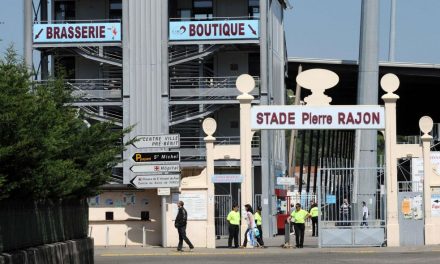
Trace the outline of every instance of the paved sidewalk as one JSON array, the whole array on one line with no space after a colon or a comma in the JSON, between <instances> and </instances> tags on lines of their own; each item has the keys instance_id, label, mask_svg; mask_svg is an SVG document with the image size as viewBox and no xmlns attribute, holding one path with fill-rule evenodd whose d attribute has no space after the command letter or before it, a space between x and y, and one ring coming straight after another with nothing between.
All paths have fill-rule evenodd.
<instances>
[{"instance_id":1,"label":"paved sidewalk","mask_svg":"<svg viewBox=\"0 0 440 264\"><path fill-rule=\"evenodd\" d=\"M284 248L280 247L284 244L284 236L278 236L271 238L265 239L265 244L268 248L247 248L231 249L227 248L227 239L223 239L217 240L217 248L213 249L201 248L195 248L194 252L189 252L188 248L184 248L184 252L177 252L175 248L165 248L153 246L142 247L136 246L124 247L114 246L106 248L104 247L95 247L95 256L102 256L106 257L119 256L161 256L186 255L233 255L278 254L315 254L320 253L327 254L331 253L338 254L349 254L358 253L362 254L375 253L406 253L429 252L440 252L440 245L434 246L391 247L367 247L345 248L319 248L317 238L306 233L304 248L300 249L292 248ZM291 236L291 244L294 244L294 236Z\"/></svg>"}]
</instances>

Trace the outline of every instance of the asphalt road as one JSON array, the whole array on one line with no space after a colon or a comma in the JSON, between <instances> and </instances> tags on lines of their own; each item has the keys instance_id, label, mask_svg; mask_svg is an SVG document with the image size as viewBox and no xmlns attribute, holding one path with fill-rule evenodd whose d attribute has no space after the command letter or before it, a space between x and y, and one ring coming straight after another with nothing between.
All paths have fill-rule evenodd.
<instances>
[{"instance_id":1,"label":"asphalt road","mask_svg":"<svg viewBox=\"0 0 440 264\"><path fill-rule=\"evenodd\" d=\"M198 263L209 264L225 263L230 264L240 263L259 264L266 264L270 263L277 264L291 263L312 264L333 264L340 263L371 264L414 264L418 263L429 264L440 264L440 251L410 252L396 252L354 251L346 252L342 251L326 252L311 251L303 252L294 249L283 252L270 252L270 250L236 250L216 252L186 252L182 253L174 252L170 249L170 252L152 253L142 253L110 254L95 254L95 264L136 264L141 263L156 264L168 264L172 263L179 264L194 264Z\"/></svg>"}]
</instances>

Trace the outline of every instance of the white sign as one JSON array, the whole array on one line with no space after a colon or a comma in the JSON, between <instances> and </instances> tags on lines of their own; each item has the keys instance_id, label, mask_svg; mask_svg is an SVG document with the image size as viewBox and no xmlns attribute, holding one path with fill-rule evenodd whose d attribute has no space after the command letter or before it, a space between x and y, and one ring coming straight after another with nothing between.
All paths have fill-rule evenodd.
<instances>
[{"instance_id":1,"label":"white sign","mask_svg":"<svg viewBox=\"0 0 440 264\"><path fill-rule=\"evenodd\" d=\"M132 180L132 184L134 184L137 188L146 189L156 188L173 187L179 187L180 185L180 176L179 174L157 175L152 174L154 175L137 176Z\"/></svg>"},{"instance_id":2,"label":"white sign","mask_svg":"<svg viewBox=\"0 0 440 264\"><path fill-rule=\"evenodd\" d=\"M243 176L240 174L214 174L211 179L213 183L241 183L243 180Z\"/></svg>"},{"instance_id":3,"label":"white sign","mask_svg":"<svg viewBox=\"0 0 440 264\"><path fill-rule=\"evenodd\" d=\"M122 37L121 30L121 22L115 23L80 23L76 24L72 23L56 24L33 24L33 43L79 43L102 42L121 42Z\"/></svg>"},{"instance_id":4,"label":"white sign","mask_svg":"<svg viewBox=\"0 0 440 264\"><path fill-rule=\"evenodd\" d=\"M169 40L185 41L186 40L218 40L225 39L223 40L244 39L259 39L259 20L212 20L210 21L173 21L169 22Z\"/></svg>"},{"instance_id":5,"label":"white sign","mask_svg":"<svg viewBox=\"0 0 440 264\"><path fill-rule=\"evenodd\" d=\"M163 172L180 172L180 165L176 164L165 164L163 165L135 165L130 168L131 171L135 173Z\"/></svg>"},{"instance_id":6,"label":"white sign","mask_svg":"<svg viewBox=\"0 0 440 264\"><path fill-rule=\"evenodd\" d=\"M164 196L170 195L171 191L170 188L158 188L157 191L158 191L158 195L166 195Z\"/></svg>"},{"instance_id":7,"label":"white sign","mask_svg":"<svg viewBox=\"0 0 440 264\"><path fill-rule=\"evenodd\" d=\"M431 194L431 216L436 217L440 217L440 194Z\"/></svg>"},{"instance_id":8,"label":"white sign","mask_svg":"<svg viewBox=\"0 0 440 264\"><path fill-rule=\"evenodd\" d=\"M277 182L277 185L294 185L295 183L295 178L293 177L278 177L276 178Z\"/></svg>"},{"instance_id":9,"label":"white sign","mask_svg":"<svg viewBox=\"0 0 440 264\"><path fill-rule=\"evenodd\" d=\"M174 193L172 197L172 201L174 205L173 211L175 217L178 211L177 206L177 202L181 200L184 202L184 207L188 213L187 220L207 220L207 195L204 193L198 193L186 193L178 194Z\"/></svg>"},{"instance_id":10,"label":"white sign","mask_svg":"<svg viewBox=\"0 0 440 264\"><path fill-rule=\"evenodd\" d=\"M178 134L169 134L167 135L150 135L136 136L134 140L135 142L132 144L137 148L179 148L180 146L180 135Z\"/></svg>"},{"instance_id":11,"label":"white sign","mask_svg":"<svg viewBox=\"0 0 440 264\"><path fill-rule=\"evenodd\" d=\"M371 105L330 106L265 106L253 106L251 109L251 128L255 130L258 129L385 129L385 116L383 106Z\"/></svg>"},{"instance_id":12,"label":"white sign","mask_svg":"<svg viewBox=\"0 0 440 264\"><path fill-rule=\"evenodd\" d=\"M412 173L412 191L415 192L422 192L423 190L423 183L424 173L423 162L423 158L413 158L411 159L412 163L411 165ZM430 153L432 168L439 176L440 174L440 152L438 151L432 151ZM414 182L418 182L415 185Z\"/></svg>"}]
</instances>

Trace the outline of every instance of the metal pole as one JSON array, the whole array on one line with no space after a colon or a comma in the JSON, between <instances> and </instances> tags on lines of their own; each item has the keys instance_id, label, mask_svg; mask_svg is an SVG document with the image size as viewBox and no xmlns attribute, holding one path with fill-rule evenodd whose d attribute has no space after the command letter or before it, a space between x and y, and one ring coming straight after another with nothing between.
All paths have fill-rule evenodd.
<instances>
[{"instance_id":1,"label":"metal pole","mask_svg":"<svg viewBox=\"0 0 440 264\"><path fill-rule=\"evenodd\" d=\"M395 33L396 27L396 0L391 0L391 7L390 24L389 43L389 61L391 62L395 61L395 37L396 31Z\"/></svg>"},{"instance_id":2,"label":"metal pole","mask_svg":"<svg viewBox=\"0 0 440 264\"><path fill-rule=\"evenodd\" d=\"M166 200L166 196L161 196L161 205L162 203L161 210L161 216L162 234L162 247L167 247L167 231L166 212L166 205L167 207Z\"/></svg>"},{"instance_id":3,"label":"metal pole","mask_svg":"<svg viewBox=\"0 0 440 264\"><path fill-rule=\"evenodd\" d=\"M106 231L106 243L105 247L108 247L109 245L109 226L107 226Z\"/></svg>"},{"instance_id":4,"label":"metal pole","mask_svg":"<svg viewBox=\"0 0 440 264\"><path fill-rule=\"evenodd\" d=\"M143 245L141 246L146 247L146 230L145 226L143 226L142 231L142 237Z\"/></svg>"}]
</instances>

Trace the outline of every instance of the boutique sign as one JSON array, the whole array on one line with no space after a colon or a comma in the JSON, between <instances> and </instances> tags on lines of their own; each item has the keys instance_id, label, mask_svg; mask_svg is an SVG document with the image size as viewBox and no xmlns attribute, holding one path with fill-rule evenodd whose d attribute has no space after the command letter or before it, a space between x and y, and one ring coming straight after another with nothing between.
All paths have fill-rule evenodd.
<instances>
[{"instance_id":1,"label":"boutique sign","mask_svg":"<svg viewBox=\"0 0 440 264\"><path fill-rule=\"evenodd\" d=\"M102 42L120 42L122 38L121 29L121 23L117 22L118 23L99 23L63 24L34 24L33 29L33 42L37 44L40 43L79 43Z\"/></svg>"},{"instance_id":2,"label":"boutique sign","mask_svg":"<svg viewBox=\"0 0 440 264\"><path fill-rule=\"evenodd\" d=\"M180 40L184 41L193 40L225 40L248 39L259 39L259 20L228 20L218 21L212 20L214 21L174 21L169 23L169 40Z\"/></svg>"},{"instance_id":3,"label":"boutique sign","mask_svg":"<svg viewBox=\"0 0 440 264\"><path fill-rule=\"evenodd\" d=\"M256 130L261 129L385 129L385 115L383 106L365 105L353 105L351 106L255 106L251 108L251 128Z\"/></svg>"}]
</instances>

